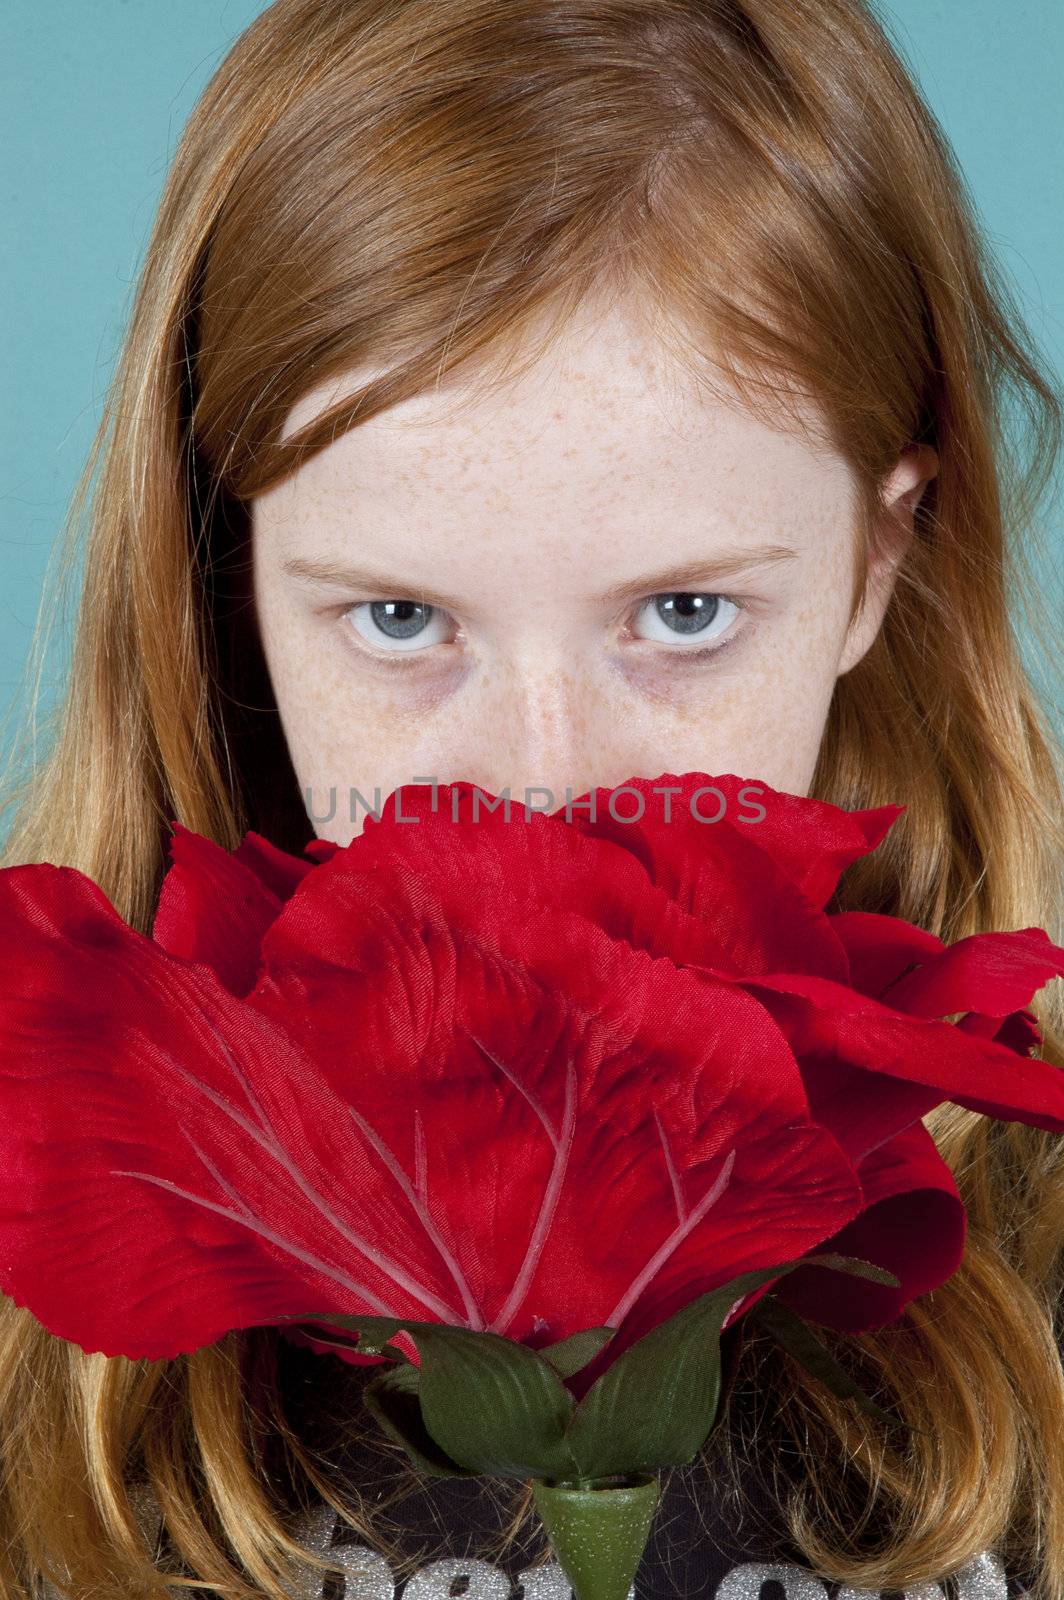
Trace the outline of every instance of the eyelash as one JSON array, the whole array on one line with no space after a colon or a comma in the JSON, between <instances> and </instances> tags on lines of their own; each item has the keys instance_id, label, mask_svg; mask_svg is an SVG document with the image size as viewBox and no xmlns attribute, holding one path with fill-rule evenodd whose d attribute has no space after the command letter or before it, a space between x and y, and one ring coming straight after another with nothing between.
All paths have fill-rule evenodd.
<instances>
[{"instance_id":1,"label":"eyelash","mask_svg":"<svg viewBox=\"0 0 1064 1600\"><path fill-rule=\"evenodd\" d=\"M385 663L389 669L412 670L419 666L419 655L424 652L395 652L377 651L357 635L353 627L347 629L351 646L368 659ZM682 650L663 645L662 651L682 660L685 664L705 662L722 654L738 641L746 629L734 630L721 644L714 644L700 649ZM637 603L636 612L653 600L669 595L689 594L708 595L734 606L741 615L751 610L750 603L738 597L714 591L663 591L645 597ZM375 599L359 601L344 607L339 614L343 621L359 606L376 604L382 596ZM392 595L388 599L407 599L412 597Z\"/></svg>"}]
</instances>

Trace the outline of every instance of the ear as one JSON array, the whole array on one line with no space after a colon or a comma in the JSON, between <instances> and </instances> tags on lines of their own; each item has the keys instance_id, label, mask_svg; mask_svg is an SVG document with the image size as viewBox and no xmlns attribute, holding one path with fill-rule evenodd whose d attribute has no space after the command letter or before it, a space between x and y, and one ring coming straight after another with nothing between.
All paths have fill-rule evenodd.
<instances>
[{"instance_id":1,"label":"ear","mask_svg":"<svg viewBox=\"0 0 1064 1600\"><path fill-rule=\"evenodd\" d=\"M929 484L938 472L938 455L930 445L914 444L905 449L880 489L881 515L887 525L882 543L885 547L870 563L867 585L861 608L849 627L836 676L849 672L864 656L878 634L892 593L897 572L913 538L915 513Z\"/></svg>"}]
</instances>

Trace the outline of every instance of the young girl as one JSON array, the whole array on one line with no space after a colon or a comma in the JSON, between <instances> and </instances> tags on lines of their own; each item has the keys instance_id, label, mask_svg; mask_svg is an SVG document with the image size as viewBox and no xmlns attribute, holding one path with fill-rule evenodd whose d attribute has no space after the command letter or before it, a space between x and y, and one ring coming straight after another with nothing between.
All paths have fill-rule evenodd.
<instances>
[{"instance_id":1,"label":"young girl","mask_svg":"<svg viewBox=\"0 0 1064 1600\"><path fill-rule=\"evenodd\" d=\"M70 524L99 465L70 682L47 757L22 774L3 863L49 861L82 869L142 933L150 930L173 818L232 849L250 827L297 854L316 832L344 843L359 830L346 798L432 777L553 795L670 771L736 772L847 807L906 806L877 851L848 869L829 908L899 915L951 941L978 931L1042 926L1060 943L1064 808L1052 731L1024 673L1011 620L1034 595L1023 565L1059 440L1060 406L984 249L947 145L871 13L852 0L279 0L238 39L196 108L167 181L113 391ZM743 1340L727 1422L693 1464L670 1474L637 1595L757 1596L771 1577L792 1594L909 1590L955 1574L957 1594L1064 1596L1064 1375L1058 1343L1064 1292L1064 1141L947 1104L924 1119L958 1180L970 1221L962 1268L887 1328L823 1342L911 1431L892 1437L757 1333ZM0 1314L0 1594L118 1597L176 1594L367 1596L567 1596L522 1489L419 1477L358 1405L366 1369L261 1326L164 1363L86 1355L5 1299ZM1048 984L1035 1001L1046 1060L1064 1066L1063 985ZM1027 459L1009 425L1018 401Z\"/></svg>"}]
</instances>

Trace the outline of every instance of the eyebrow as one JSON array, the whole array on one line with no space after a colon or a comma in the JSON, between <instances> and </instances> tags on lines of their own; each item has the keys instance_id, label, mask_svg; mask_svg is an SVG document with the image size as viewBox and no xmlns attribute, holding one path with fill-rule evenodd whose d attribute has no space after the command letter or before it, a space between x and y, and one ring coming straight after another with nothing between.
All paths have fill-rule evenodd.
<instances>
[{"instance_id":1,"label":"eyebrow","mask_svg":"<svg viewBox=\"0 0 1064 1600\"><path fill-rule=\"evenodd\" d=\"M754 547L721 549L712 558L692 560L677 566L612 585L598 597L602 604L666 590L680 590L684 584L699 580L714 581L763 567L779 565L795 559L799 553L788 545L766 544ZM410 580L371 569L325 559L293 556L282 562L282 572L311 582L351 588L364 588L393 598L412 597L447 610L462 609L464 601Z\"/></svg>"}]
</instances>

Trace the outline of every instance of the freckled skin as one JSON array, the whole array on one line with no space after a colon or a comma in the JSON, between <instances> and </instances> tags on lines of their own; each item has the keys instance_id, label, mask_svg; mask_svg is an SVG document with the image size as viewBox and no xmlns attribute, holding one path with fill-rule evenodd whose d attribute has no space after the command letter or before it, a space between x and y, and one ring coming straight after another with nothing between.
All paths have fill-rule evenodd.
<instances>
[{"instance_id":1,"label":"freckled skin","mask_svg":"<svg viewBox=\"0 0 1064 1600\"><path fill-rule=\"evenodd\" d=\"M808 793L836 678L859 662L878 632L895 577L892 568L876 573L873 597L847 631L856 500L851 473L841 458L749 417L679 374L641 322L611 311L604 319L574 322L559 349L523 378L448 415L457 387L418 397L344 434L290 478L251 504L256 618L290 754L317 833L342 845L362 830L364 811L351 820L348 791L355 786L370 801L416 779L467 780L522 803L526 786L551 788L550 810L592 787L670 771L734 772L795 793ZM630 600L602 602L603 590L697 558L708 570L721 547L772 541L793 546L797 559L718 581L646 589ZM420 583L463 602L436 613L428 644L411 653L374 627L366 601L417 599ZM937 468L933 450L904 451L883 490L885 510L908 529L921 492ZM280 570L291 556L360 564L404 578L396 587L319 586ZM656 595L720 595L716 618L699 635L681 634L650 618ZM302 399L286 421L286 437L369 374L361 370ZM735 638L724 655L684 664L685 652ZM336 812L327 820L330 785L337 788ZM728 597L750 603L736 615Z\"/></svg>"}]
</instances>

